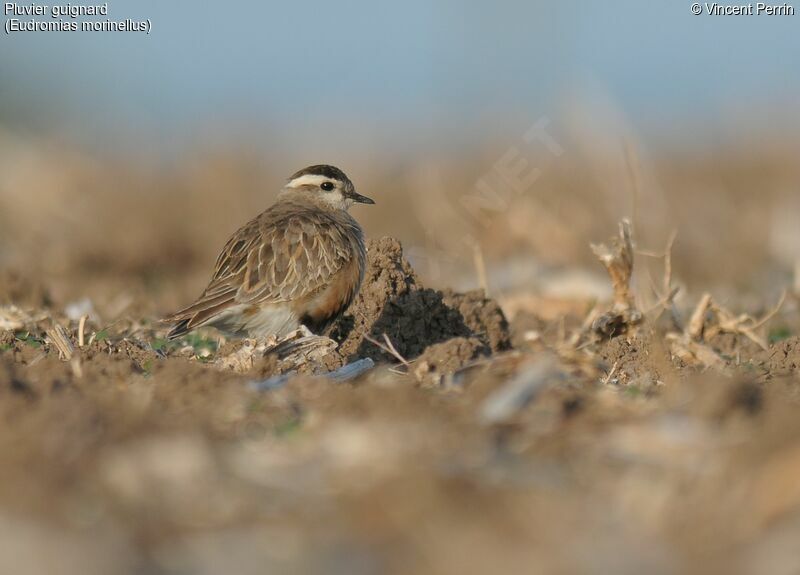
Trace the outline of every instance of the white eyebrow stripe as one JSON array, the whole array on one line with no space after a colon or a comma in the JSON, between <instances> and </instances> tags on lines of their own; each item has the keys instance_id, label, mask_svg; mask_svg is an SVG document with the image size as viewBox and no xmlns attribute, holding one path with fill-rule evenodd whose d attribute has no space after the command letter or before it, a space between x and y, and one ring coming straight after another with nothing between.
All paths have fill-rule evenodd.
<instances>
[{"instance_id":1,"label":"white eyebrow stripe","mask_svg":"<svg viewBox=\"0 0 800 575\"><path fill-rule=\"evenodd\" d=\"M333 181L329 178L321 175L306 174L298 177L290 181L286 184L286 187L295 188L307 185L318 186L324 182L329 181Z\"/></svg>"}]
</instances>

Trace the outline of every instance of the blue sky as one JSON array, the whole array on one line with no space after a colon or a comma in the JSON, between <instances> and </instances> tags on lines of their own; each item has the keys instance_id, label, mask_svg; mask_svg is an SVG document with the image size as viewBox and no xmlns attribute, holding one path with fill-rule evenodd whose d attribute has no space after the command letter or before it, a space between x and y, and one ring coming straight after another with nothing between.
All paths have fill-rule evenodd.
<instances>
[{"instance_id":1,"label":"blue sky","mask_svg":"<svg viewBox=\"0 0 800 575\"><path fill-rule=\"evenodd\" d=\"M648 133L666 132L678 122L724 121L724 114L762 113L766 107L796 102L800 84L800 17L732 17L692 16L689 2L672 0L593 2L410 0L400 3L358 1L281 3L245 0L216 3L181 0L117 0L108 5L111 19L152 19L152 33L18 33L0 38L0 102L7 112L0 120L33 129L54 127L85 139L104 141L158 133L160 142L180 146L208 128L263 132L266 139L302 140L322 131L333 134L348 130L415 146L424 138L474 138L486 131L517 130L543 114L555 115L564 101L590 99L597 92Z\"/></svg>"}]
</instances>

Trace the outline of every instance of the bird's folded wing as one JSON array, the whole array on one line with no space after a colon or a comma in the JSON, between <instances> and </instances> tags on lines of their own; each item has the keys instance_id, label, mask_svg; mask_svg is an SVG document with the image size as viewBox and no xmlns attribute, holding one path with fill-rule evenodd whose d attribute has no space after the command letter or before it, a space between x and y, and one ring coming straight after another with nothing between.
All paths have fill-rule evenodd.
<instances>
[{"instance_id":1,"label":"bird's folded wing","mask_svg":"<svg viewBox=\"0 0 800 575\"><path fill-rule=\"evenodd\" d=\"M170 320L189 320L187 328L203 324L232 305L245 304L266 304L292 301L314 293L327 285L331 278L352 256L352 248L342 229L332 221L307 214L299 214L289 217L279 225L261 226L256 219L235 233L227 243L216 262L214 276L202 296L190 306L176 313Z\"/></svg>"}]
</instances>

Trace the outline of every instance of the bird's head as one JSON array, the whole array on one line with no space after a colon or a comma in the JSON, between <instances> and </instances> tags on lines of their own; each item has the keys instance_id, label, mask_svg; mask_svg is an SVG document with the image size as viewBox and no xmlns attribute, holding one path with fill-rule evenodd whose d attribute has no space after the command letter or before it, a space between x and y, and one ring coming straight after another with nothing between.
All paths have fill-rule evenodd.
<instances>
[{"instance_id":1,"label":"bird's head","mask_svg":"<svg viewBox=\"0 0 800 575\"><path fill-rule=\"evenodd\" d=\"M374 204L373 200L357 193L351 181L340 169L329 165L313 165L305 168L297 172L289 178L284 190L288 194L301 191L311 195L332 208L346 210L355 203Z\"/></svg>"}]
</instances>

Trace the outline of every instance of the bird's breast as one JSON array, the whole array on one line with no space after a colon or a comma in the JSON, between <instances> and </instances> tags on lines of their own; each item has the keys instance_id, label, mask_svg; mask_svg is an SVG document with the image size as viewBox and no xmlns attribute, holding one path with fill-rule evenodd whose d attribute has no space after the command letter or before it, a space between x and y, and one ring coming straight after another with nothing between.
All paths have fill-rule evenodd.
<instances>
[{"instance_id":1,"label":"bird's breast","mask_svg":"<svg viewBox=\"0 0 800 575\"><path fill-rule=\"evenodd\" d=\"M318 333L345 311L357 293L363 277L364 269L364 258L358 253L334 275L329 283L320 290L294 303L293 309L300 321L312 331Z\"/></svg>"}]
</instances>

